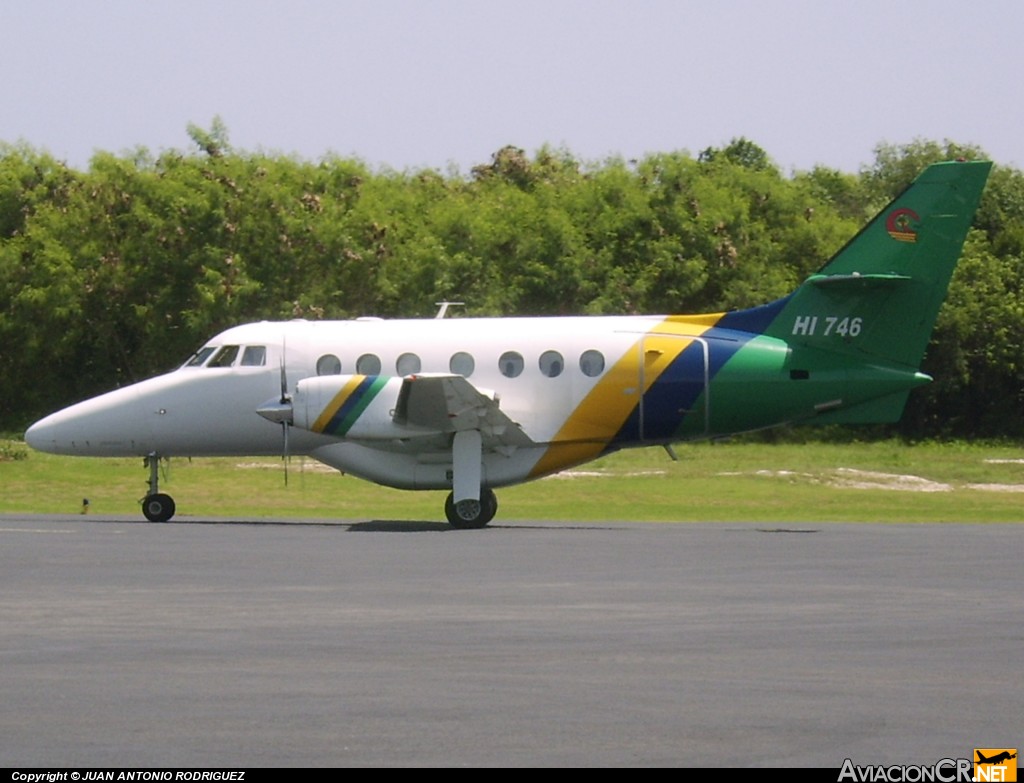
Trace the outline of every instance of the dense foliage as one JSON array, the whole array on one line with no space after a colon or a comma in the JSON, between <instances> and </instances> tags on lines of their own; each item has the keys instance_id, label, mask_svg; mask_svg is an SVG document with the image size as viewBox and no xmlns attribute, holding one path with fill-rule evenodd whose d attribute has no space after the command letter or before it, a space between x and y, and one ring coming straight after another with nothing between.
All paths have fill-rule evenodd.
<instances>
[{"instance_id":1,"label":"dense foliage","mask_svg":"<svg viewBox=\"0 0 1024 783\"><path fill-rule=\"evenodd\" d=\"M171 368L221 328L249 320L301 317L427 316L442 299L465 301L464 314L542 314L707 312L758 304L784 294L821 265L879 208L932 160L983 156L980 150L926 142L878 149L875 163L855 176L820 167L786 177L759 146L743 138L693 157L685 152L653 154L636 161L579 162L568 151L544 148L531 157L508 146L465 176L457 172L372 170L356 159L328 158L318 162L231 150L223 125L215 121L211 129L188 128L197 152L96 154L85 173L25 145L0 145L0 428L14 429L61 405ZM901 429L906 435L1024 436L1022 411L1024 180L1018 170L995 167L924 367L939 380L913 397Z\"/></svg>"}]
</instances>

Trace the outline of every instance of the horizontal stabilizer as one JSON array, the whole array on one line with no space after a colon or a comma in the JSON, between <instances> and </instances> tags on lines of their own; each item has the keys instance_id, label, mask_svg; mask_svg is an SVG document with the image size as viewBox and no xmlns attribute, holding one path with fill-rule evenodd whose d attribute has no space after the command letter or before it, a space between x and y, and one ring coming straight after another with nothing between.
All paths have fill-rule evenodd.
<instances>
[{"instance_id":1,"label":"horizontal stabilizer","mask_svg":"<svg viewBox=\"0 0 1024 783\"><path fill-rule=\"evenodd\" d=\"M872 400L845 408L824 412L814 417L812 424L816 425L835 424L861 424L894 423L901 418L909 394L908 390Z\"/></svg>"},{"instance_id":2,"label":"horizontal stabilizer","mask_svg":"<svg viewBox=\"0 0 1024 783\"><path fill-rule=\"evenodd\" d=\"M891 274L861 274L855 273L831 275L818 274L808 277L807 282L822 288L837 290L856 290L873 289L889 287L912 280L911 276Z\"/></svg>"}]
</instances>

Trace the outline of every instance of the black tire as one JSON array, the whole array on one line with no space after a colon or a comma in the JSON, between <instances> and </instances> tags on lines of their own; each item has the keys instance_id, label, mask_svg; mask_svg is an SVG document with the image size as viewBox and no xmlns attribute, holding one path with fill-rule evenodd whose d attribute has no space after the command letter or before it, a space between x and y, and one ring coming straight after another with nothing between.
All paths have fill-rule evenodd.
<instances>
[{"instance_id":1,"label":"black tire","mask_svg":"<svg viewBox=\"0 0 1024 783\"><path fill-rule=\"evenodd\" d=\"M481 493L480 501L475 506L475 513L467 515L468 508L464 506L461 510L457 509L452 492L448 495L445 504L445 512L448 522L456 529L478 529L486 526L495 516L497 509L497 500L494 492L489 489L483 489Z\"/></svg>"},{"instance_id":2,"label":"black tire","mask_svg":"<svg viewBox=\"0 0 1024 783\"><path fill-rule=\"evenodd\" d=\"M172 498L168 495L161 493L146 496L142 502L142 511L147 520L151 522L167 522L172 518L175 512L175 504Z\"/></svg>"},{"instance_id":3,"label":"black tire","mask_svg":"<svg viewBox=\"0 0 1024 783\"><path fill-rule=\"evenodd\" d=\"M483 489L481 492L481 503L484 508L485 512L483 516L484 520L483 525L487 524L495 517L498 507L498 502L495 493L489 489Z\"/></svg>"}]
</instances>

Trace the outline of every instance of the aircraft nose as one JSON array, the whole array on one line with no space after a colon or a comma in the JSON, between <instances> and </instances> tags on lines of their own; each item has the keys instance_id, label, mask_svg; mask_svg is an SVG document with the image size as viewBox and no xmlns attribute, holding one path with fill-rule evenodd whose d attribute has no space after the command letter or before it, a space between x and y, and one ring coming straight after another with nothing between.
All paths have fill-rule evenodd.
<instances>
[{"instance_id":1,"label":"aircraft nose","mask_svg":"<svg viewBox=\"0 0 1024 783\"><path fill-rule=\"evenodd\" d=\"M76 412L71 409L66 409L49 415L31 425L25 432L25 442L35 450L58 454L73 454L80 453L82 448L88 445L89 441Z\"/></svg>"},{"instance_id":2,"label":"aircraft nose","mask_svg":"<svg viewBox=\"0 0 1024 783\"><path fill-rule=\"evenodd\" d=\"M139 412L136 402L138 394L135 388L127 387L74 405L49 415L30 426L25 434L26 443L34 449L57 454L103 456L127 456L145 452L145 443L150 433L150 427Z\"/></svg>"},{"instance_id":3,"label":"aircraft nose","mask_svg":"<svg viewBox=\"0 0 1024 783\"><path fill-rule=\"evenodd\" d=\"M51 450L48 446L52 447L56 440L53 431L53 426L50 421L52 415L36 422L27 429L24 436L25 442L32 448L39 451L47 451Z\"/></svg>"}]
</instances>

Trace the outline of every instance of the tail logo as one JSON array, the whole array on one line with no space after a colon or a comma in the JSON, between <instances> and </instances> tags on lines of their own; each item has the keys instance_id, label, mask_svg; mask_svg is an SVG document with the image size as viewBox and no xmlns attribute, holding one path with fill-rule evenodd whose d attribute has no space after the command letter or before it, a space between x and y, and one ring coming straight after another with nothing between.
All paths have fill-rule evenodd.
<instances>
[{"instance_id":1,"label":"tail logo","mask_svg":"<svg viewBox=\"0 0 1024 783\"><path fill-rule=\"evenodd\" d=\"M890 213L886 219L886 230L892 238L902 242L916 242L917 236L916 226L920 221L918 214L909 208L899 208Z\"/></svg>"}]
</instances>

